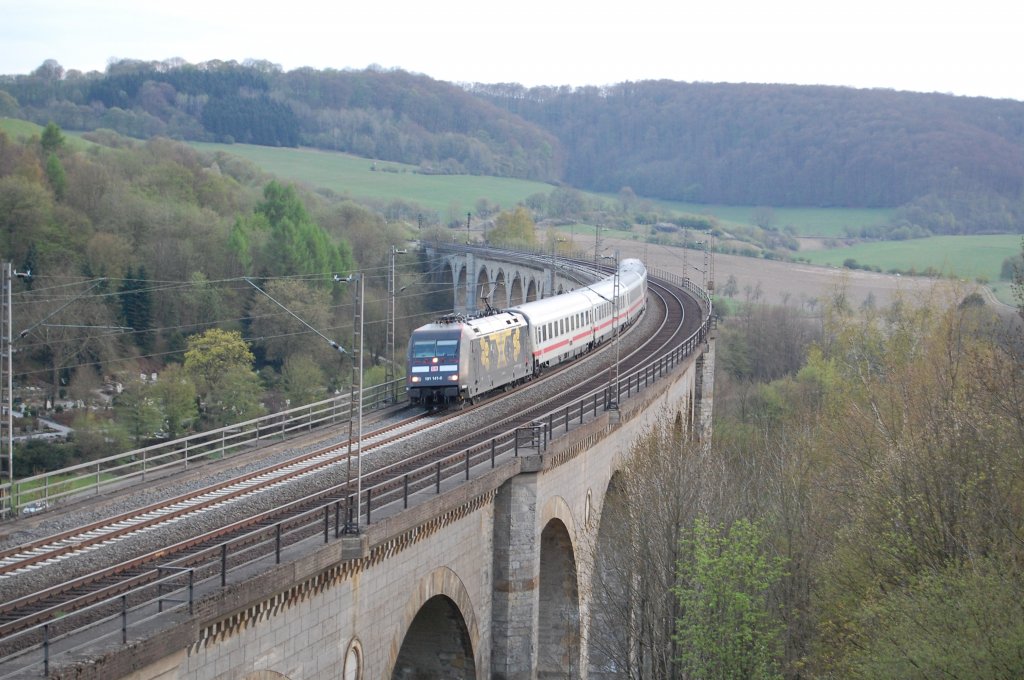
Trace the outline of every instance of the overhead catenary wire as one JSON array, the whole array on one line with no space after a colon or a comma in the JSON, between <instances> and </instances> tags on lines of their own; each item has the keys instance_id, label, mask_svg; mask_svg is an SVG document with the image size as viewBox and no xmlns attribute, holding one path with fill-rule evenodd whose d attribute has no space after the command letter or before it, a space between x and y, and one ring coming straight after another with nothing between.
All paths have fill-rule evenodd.
<instances>
[{"instance_id":1,"label":"overhead catenary wire","mask_svg":"<svg viewBox=\"0 0 1024 680\"><path fill-rule=\"evenodd\" d=\"M162 293L188 290L200 287L227 287L236 292L251 285L246 276L197 281L155 281L150 279L122 278L105 279L111 285L128 281L152 283L148 288L127 291L109 290L93 294L89 299L108 298L142 292ZM18 371L19 375L30 376L94 366L126 363L149 359L159 359L182 355L188 350L180 349L73 363L38 370ZM251 315L214 320L198 324L186 324L130 331L123 334L164 333L177 330L210 328L228 325L250 323L257 320L282 316L285 312L275 314ZM83 277L72 282L64 282L44 288L20 292L20 304L33 304L72 301L83 296L49 296L39 299L39 293L56 291L91 280ZM22 349L28 351L44 347L54 347L64 344L77 344L107 337L109 333L90 335L80 335L65 340L53 338L47 342L26 343ZM450 282L422 282L417 292L401 296L406 301L431 295L450 286ZM243 338L246 342L253 343L282 338L297 337L310 334L309 330L269 335L256 335ZM325 281L331 274L320 273L288 276L262 277L263 281L292 280ZM435 310L397 316L397 320L424 319L436 316ZM423 276L415 263L402 263L403 275ZM351 302L328 307L332 313L339 313L351 307ZM347 329L346 323L324 327L325 333ZM385 267L365 269L378 274L373 279L386 277ZM367 299L367 303L374 304L386 302L386 295ZM365 322L367 327L383 326L385 320ZM57 277L37 277L43 281Z\"/></svg>"}]
</instances>

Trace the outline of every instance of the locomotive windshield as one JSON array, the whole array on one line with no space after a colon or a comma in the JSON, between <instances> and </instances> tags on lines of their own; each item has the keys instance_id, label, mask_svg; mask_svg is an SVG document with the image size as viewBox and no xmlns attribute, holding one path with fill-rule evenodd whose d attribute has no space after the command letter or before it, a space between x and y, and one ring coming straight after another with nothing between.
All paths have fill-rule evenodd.
<instances>
[{"instance_id":1,"label":"locomotive windshield","mask_svg":"<svg viewBox=\"0 0 1024 680\"><path fill-rule=\"evenodd\" d=\"M457 353L458 339L453 339L449 340L441 339L436 340L432 339L417 339L413 341L412 350L412 358L419 358L446 357L456 357Z\"/></svg>"}]
</instances>

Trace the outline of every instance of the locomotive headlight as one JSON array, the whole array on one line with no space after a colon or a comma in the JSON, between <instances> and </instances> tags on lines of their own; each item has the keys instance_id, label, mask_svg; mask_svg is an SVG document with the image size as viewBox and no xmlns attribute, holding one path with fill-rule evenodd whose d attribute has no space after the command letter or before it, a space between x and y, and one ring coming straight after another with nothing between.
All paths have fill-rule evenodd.
<instances>
[{"instance_id":1,"label":"locomotive headlight","mask_svg":"<svg viewBox=\"0 0 1024 680\"><path fill-rule=\"evenodd\" d=\"M457 382L459 378L458 374L452 374L449 378L450 381Z\"/></svg>"},{"instance_id":2,"label":"locomotive headlight","mask_svg":"<svg viewBox=\"0 0 1024 680\"><path fill-rule=\"evenodd\" d=\"M409 381L413 383L417 383L421 380L419 376L411 376Z\"/></svg>"}]
</instances>

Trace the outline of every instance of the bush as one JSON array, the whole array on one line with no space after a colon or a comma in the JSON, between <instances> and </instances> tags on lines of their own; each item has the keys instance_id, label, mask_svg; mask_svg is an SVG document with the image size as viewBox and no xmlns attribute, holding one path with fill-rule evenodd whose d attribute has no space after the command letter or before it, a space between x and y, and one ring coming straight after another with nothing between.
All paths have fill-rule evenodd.
<instances>
[{"instance_id":1,"label":"bush","mask_svg":"<svg viewBox=\"0 0 1024 680\"><path fill-rule=\"evenodd\" d=\"M73 457L73 451L70 445L60 442L52 442L40 439L33 439L15 448L14 459L14 476L19 477L26 477L59 469L68 465Z\"/></svg>"}]
</instances>

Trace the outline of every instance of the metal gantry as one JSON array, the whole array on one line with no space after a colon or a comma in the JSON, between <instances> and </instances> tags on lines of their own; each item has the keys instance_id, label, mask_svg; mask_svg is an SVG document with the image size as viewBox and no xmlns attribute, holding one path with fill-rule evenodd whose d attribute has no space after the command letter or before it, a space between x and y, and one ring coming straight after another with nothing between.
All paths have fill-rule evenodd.
<instances>
[{"instance_id":1,"label":"metal gantry","mask_svg":"<svg viewBox=\"0 0 1024 680\"><path fill-rule=\"evenodd\" d=\"M354 514L349 500L346 524L343 533L350 534L360 534L362 482L361 458L363 423L363 405L362 401L363 387L364 318L365 276L361 273L355 273L343 280L355 284L356 298L353 305L353 358L349 408L349 449L347 459L346 488L351 488L352 472L352 456L356 457L356 485ZM352 412L353 404L356 408L356 417L353 426ZM355 450L353 455L352 445L355 441Z\"/></svg>"},{"instance_id":2,"label":"metal gantry","mask_svg":"<svg viewBox=\"0 0 1024 680\"><path fill-rule=\"evenodd\" d=\"M3 433L0 454L0 484L13 485L14 475L13 431L13 339L12 287L14 277L27 279L31 277L31 272L18 272L14 270L12 263L6 261L3 265L1 300L3 305L0 314L0 391L2 391L2 407L5 412L1 420ZM4 488L0 488L0 509L7 507L8 501Z\"/></svg>"},{"instance_id":3,"label":"metal gantry","mask_svg":"<svg viewBox=\"0 0 1024 680\"><path fill-rule=\"evenodd\" d=\"M396 356L396 298L397 294L396 281L396 255L401 254L406 254L409 250L399 249L393 244L390 249L389 258L388 297L386 338L389 355L385 362L385 382L393 385L395 378ZM395 386L390 397L392 403L398 403L397 386Z\"/></svg>"},{"instance_id":4,"label":"metal gantry","mask_svg":"<svg viewBox=\"0 0 1024 680\"><path fill-rule=\"evenodd\" d=\"M0 342L2 342L2 363L0 363L0 383L2 383L4 416L2 420L4 430L3 437L3 451L0 457L0 483L13 484L13 387L12 314L11 307L12 301L11 290L13 269L11 263L7 262L3 266L3 311L0 315L0 322L3 331L0 335ZM0 496L0 507L6 506L8 499ZM6 493L0 489L0 494Z\"/></svg>"}]
</instances>

